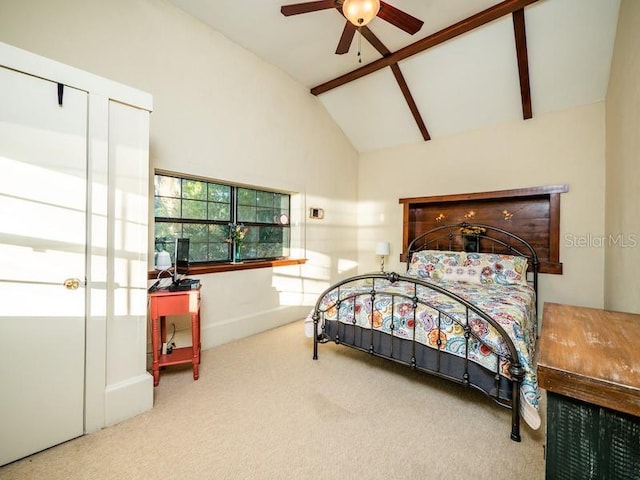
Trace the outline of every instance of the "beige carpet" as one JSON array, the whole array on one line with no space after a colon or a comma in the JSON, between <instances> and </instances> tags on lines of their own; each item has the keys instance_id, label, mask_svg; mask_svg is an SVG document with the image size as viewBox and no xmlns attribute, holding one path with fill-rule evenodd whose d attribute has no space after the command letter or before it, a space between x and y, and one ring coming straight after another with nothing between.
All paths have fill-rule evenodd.
<instances>
[{"instance_id":1,"label":"beige carpet","mask_svg":"<svg viewBox=\"0 0 640 480\"><path fill-rule=\"evenodd\" d=\"M203 352L200 379L193 382L190 368L172 367L161 372L160 385L155 390L154 409L120 424L80 438L0 468L0 479L22 479L297 479L544 479L543 431L532 431L523 423L521 444L510 440L510 411L494 404L482 394L345 347L330 344L320 345L319 361L312 361L312 341L304 337L301 321Z\"/></svg>"}]
</instances>

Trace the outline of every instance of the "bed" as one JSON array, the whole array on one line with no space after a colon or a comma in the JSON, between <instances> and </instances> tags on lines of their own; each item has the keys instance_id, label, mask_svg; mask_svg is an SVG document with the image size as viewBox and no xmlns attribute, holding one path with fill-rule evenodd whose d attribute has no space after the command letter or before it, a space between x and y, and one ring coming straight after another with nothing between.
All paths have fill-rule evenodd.
<instances>
[{"instance_id":1,"label":"bed","mask_svg":"<svg viewBox=\"0 0 640 480\"><path fill-rule=\"evenodd\" d=\"M460 223L452 225L443 225L425 232L410 243L406 252L407 270L404 274L380 272L349 277L333 285L321 294L305 323L306 336L313 337L313 359L317 361L319 345L330 341L364 351L461 384L482 391L497 403L512 410L511 440L520 441L520 416L533 430L540 427L540 417L538 411L539 393L534 364L534 358L537 335L537 294L539 262L535 250L527 241L498 227Z\"/></svg>"}]
</instances>

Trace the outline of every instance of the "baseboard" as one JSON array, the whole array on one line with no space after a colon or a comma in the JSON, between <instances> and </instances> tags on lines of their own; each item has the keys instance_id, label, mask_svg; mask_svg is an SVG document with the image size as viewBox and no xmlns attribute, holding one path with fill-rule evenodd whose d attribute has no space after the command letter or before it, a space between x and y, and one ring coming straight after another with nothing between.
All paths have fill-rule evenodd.
<instances>
[{"instance_id":1,"label":"baseboard","mask_svg":"<svg viewBox=\"0 0 640 480\"><path fill-rule=\"evenodd\" d=\"M108 385L105 392L105 425L107 426L115 424L149 410L153 407L153 378L149 373L145 372L144 374L126 380L116 384Z\"/></svg>"},{"instance_id":2,"label":"baseboard","mask_svg":"<svg viewBox=\"0 0 640 480\"><path fill-rule=\"evenodd\" d=\"M288 306L278 308L268 311L264 311L254 314L241 317L237 317L223 322L210 325L201 325L201 345L203 350L211 348L225 343L252 335L296 321L305 318L311 308L307 306Z\"/></svg>"}]
</instances>

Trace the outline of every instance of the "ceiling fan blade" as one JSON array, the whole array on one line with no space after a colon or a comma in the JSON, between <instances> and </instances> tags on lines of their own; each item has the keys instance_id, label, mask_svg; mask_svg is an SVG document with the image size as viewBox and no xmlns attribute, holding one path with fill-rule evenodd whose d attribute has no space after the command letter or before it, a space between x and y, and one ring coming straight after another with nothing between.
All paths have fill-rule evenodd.
<instances>
[{"instance_id":1,"label":"ceiling fan blade","mask_svg":"<svg viewBox=\"0 0 640 480\"><path fill-rule=\"evenodd\" d=\"M340 55L348 52L350 48L357 27L351 23L352 22L347 21L344 28L337 47L335 53Z\"/></svg>"},{"instance_id":2,"label":"ceiling fan blade","mask_svg":"<svg viewBox=\"0 0 640 480\"><path fill-rule=\"evenodd\" d=\"M288 16L307 13L336 7L336 3L335 0L322 0L318 1L305 2L294 4L285 5L281 6L281 12L284 16Z\"/></svg>"},{"instance_id":3,"label":"ceiling fan blade","mask_svg":"<svg viewBox=\"0 0 640 480\"><path fill-rule=\"evenodd\" d=\"M402 11L383 1L380 1L381 6L377 16L412 35L420 30L424 22L415 17L414 17L407 13Z\"/></svg>"}]
</instances>

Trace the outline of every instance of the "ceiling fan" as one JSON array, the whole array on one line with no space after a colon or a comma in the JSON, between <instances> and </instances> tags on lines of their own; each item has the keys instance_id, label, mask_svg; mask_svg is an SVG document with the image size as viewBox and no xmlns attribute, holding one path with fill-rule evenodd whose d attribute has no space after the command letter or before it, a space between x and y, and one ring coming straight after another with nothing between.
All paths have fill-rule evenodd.
<instances>
[{"instance_id":1,"label":"ceiling fan","mask_svg":"<svg viewBox=\"0 0 640 480\"><path fill-rule=\"evenodd\" d=\"M357 28L366 28L367 23L377 16L406 32L412 35L420 30L424 22L413 16L383 1L373 0L319 0L281 6L281 12L285 17L333 8L337 9L347 20L336 50L335 54L344 54L348 52Z\"/></svg>"}]
</instances>

